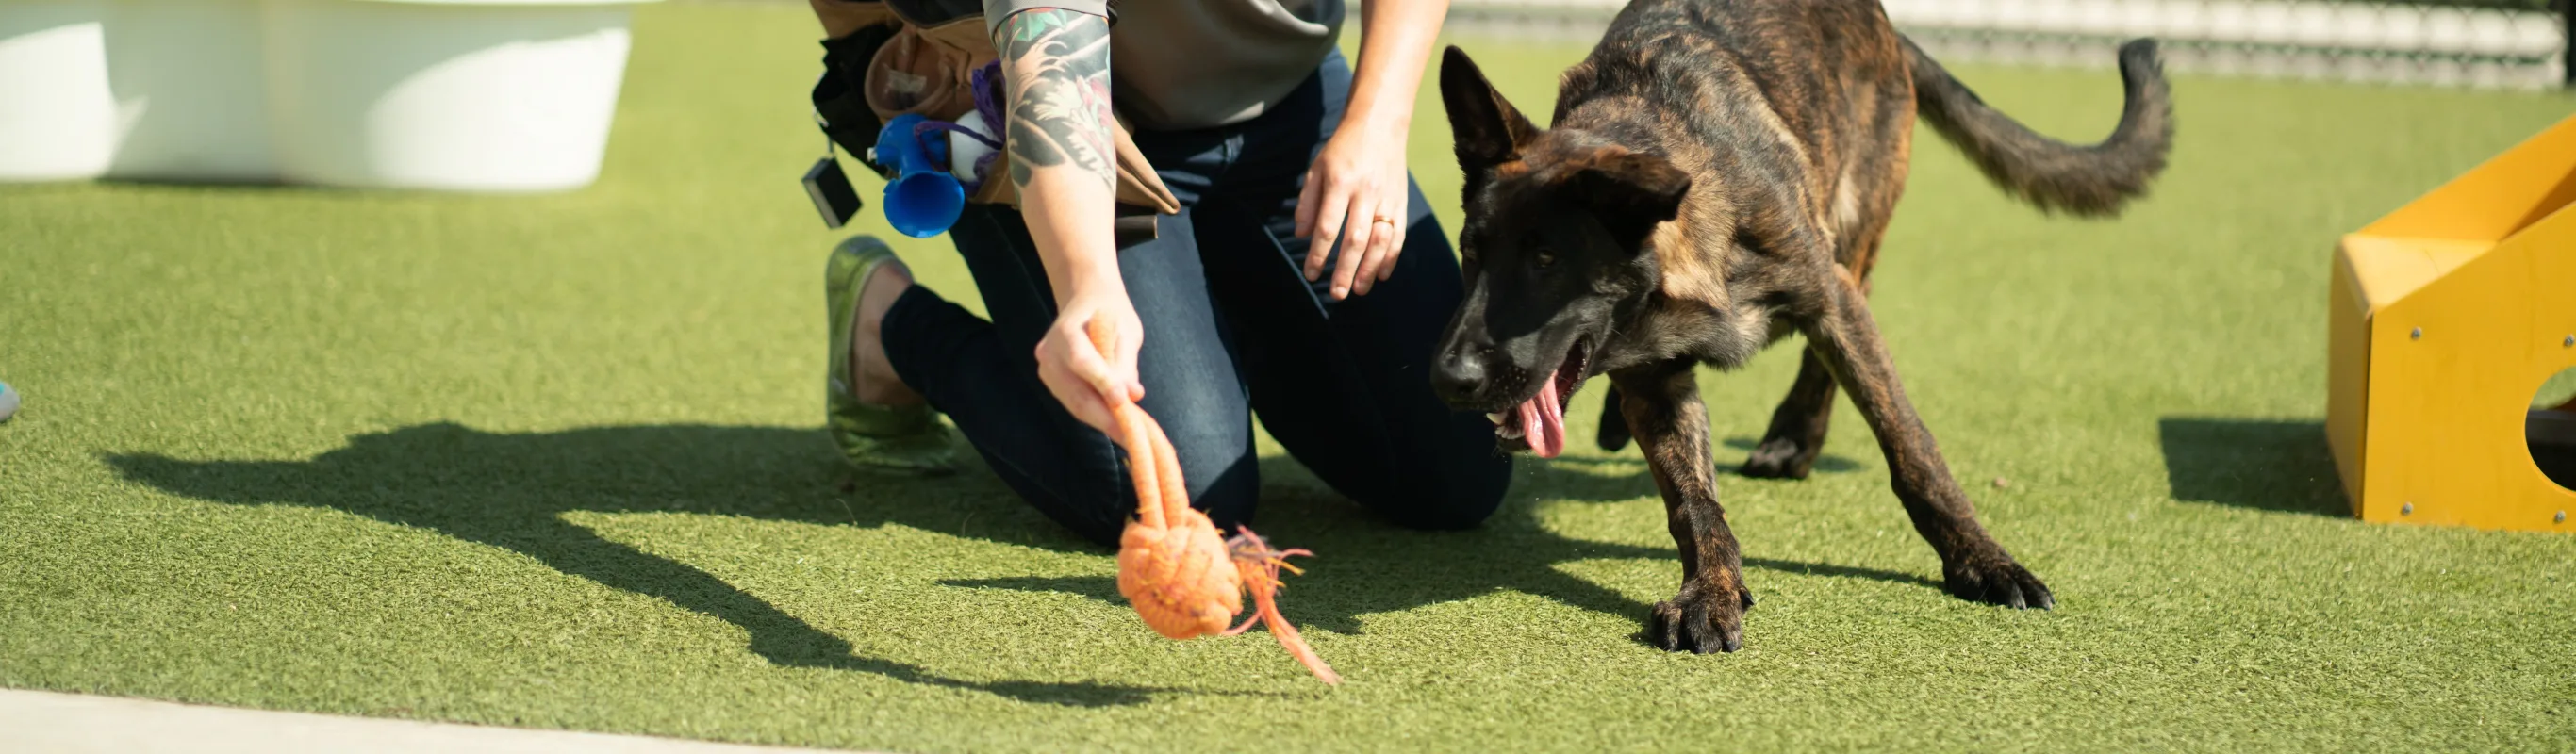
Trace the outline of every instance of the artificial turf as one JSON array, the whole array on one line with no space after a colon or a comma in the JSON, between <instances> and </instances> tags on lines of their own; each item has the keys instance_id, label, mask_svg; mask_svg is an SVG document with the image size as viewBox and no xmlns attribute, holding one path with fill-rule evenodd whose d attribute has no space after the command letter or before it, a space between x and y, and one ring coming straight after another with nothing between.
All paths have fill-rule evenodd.
<instances>
[{"instance_id":1,"label":"artificial turf","mask_svg":"<svg viewBox=\"0 0 2576 754\"><path fill-rule=\"evenodd\" d=\"M1909 391L1994 533L2056 590L2055 612L2010 612L1945 597L1934 557L1904 521L1870 437L1846 405L1814 479L1721 482L1757 596L1740 654L1669 655L1637 640L1645 606L1672 593L1679 573L1654 488L1637 456L1590 450L1598 386L1578 397L1570 457L1520 463L1510 501L1483 530L1437 535L1400 530L1360 512L1269 449L1262 531L1320 554L1285 593L1286 610L1349 682L1326 689L1260 635L1176 643L1151 635L1115 596L1112 557L1055 529L981 469L937 481L851 475L820 433L824 232L793 180L822 147L802 103L820 58L811 19L796 5L646 7L604 179L579 193L503 197L157 185L55 185L0 188L0 373L27 401L0 433L0 685L298 710L893 750L1737 749L2136 750L2571 749L2576 734L2576 536L2362 524L2348 518L2322 438L2326 280L2333 239L2568 113L2564 96L2178 78L2179 147L2154 197L2115 222L2050 221L2007 200L1925 135L1873 299ZM2042 130L2081 139L2104 133L2120 107L2113 73L1961 68L1988 99ZM1742 371L1703 379L1724 468L1737 462L1795 371L1794 350L1777 349ZM1466 40L1523 109L1542 115L1573 46ZM1413 133L1415 168L1453 232L1457 178L1433 92ZM939 239L898 243L929 284L971 299L962 267Z\"/></svg>"}]
</instances>

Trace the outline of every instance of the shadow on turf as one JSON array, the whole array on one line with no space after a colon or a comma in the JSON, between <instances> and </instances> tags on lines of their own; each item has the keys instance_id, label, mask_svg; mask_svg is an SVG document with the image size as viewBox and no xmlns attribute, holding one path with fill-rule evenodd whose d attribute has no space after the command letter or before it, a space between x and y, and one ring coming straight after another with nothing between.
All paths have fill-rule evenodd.
<instances>
[{"instance_id":1,"label":"shadow on turf","mask_svg":"<svg viewBox=\"0 0 2576 754\"><path fill-rule=\"evenodd\" d=\"M2252 420L2205 417L2165 417L2159 420L2159 434L2173 498L2185 501L2202 502L2275 511L2339 517L2349 514L2321 422L2313 421Z\"/></svg>"},{"instance_id":2,"label":"shadow on turf","mask_svg":"<svg viewBox=\"0 0 2576 754\"><path fill-rule=\"evenodd\" d=\"M563 517L567 512L689 512L868 527L893 525L1049 550L1108 554L1050 523L985 472L936 479L866 476L862 495L840 492L850 474L818 431L779 428L688 425L603 427L531 434L489 433L451 423L437 423L351 437L345 446L302 461L193 461L152 454L112 455L105 459L126 478L192 498L237 505L289 504L331 508L523 553L563 573L672 603L737 625L748 633L750 651L779 666L848 669L931 686L978 690L1021 701L1073 706L1129 705L1148 701L1156 694L1207 691L1091 683L979 682L950 678L918 666L858 655L852 644L702 570L608 539ZM1590 559L1672 560L1672 547L1571 540L1540 527L1522 492L1484 527L1472 532L1413 532L1385 524L1327 490L1291 460L1267 457L1260 528L1275 541L1326 554L1310 562L1318 586L1292 590L1287 610L1301 625L1347 634L1359 632L1358 617L1513 590L1632 620L1643 620L1647 605L1557 569L1557 564ZM1588 484L1605 500L1655 495L1643 474L1604 475L1524 461L1519 482L1553 498ZM1118 604L1113 580L1107 578L950 580L951 585L1071 593ZM1938 587L1920 576L1831 565L1747 558L1748 567Z\"/></svg>"},{"instance_id":3,"label":"shadow on turf","mask_svg":"<svg viewBox=\"0 0 2576 754\"><path fill-rule=\"evenodd\" d=\"M1840 473L1860 470L1866 466L1860 461L1844 456L1827 453L1819 455L1810 470L1815 473ZM1758 439L1751 437L1734 437L1723 441L1725 446L1747 455L1758 446Z\"/></svg>"},{"instance_id":4,"label":"shadow on turf","mask_svg":"<svg viewBox=\"0 0 2576 754\"><path fill-rule=\"evenodd\" d=\"M946 497L992 497L1007 494L996 485L963 481L889 480L881 483L916 505L852 505L836 489L843 474L821 433L773 428L700 426L630 426L534 434L494 434L444 422L352 437L346 446L303 461L188 461L156 455L116 455L106 460L128 478L194 498L245 505L282 503L326 507L521 552L563 573L668 602L733 623L748 632L750 651L777 665L863 671L917 684L982 691L1021 701L1074 706L1138 704L1171 689L1107 684L1022 681L980 682L950 678L915 665L858 655L851 644L703 571L608 539L561 516L569 511L675 511L717 513L835 524L879 525L897 523L942 530L963 523L933 490L952 490ZM1077 546L1069 537L1057 536L1051 545ZM1029 530L1030 538L1045 542L1046 532Z\"/></svg>"},{"instance_id":5,"label":"shadow on turf","mask_svg":"<svg viewBox=\"0 0 2576 754\"><path fill-rule=\"evenodd\" d=\"M1530 497L1592 501L1622 501L1659 495L1640 461L1563 457L1545 462L1521 458L1513 498L1483 526L1470 532L1415 532L1377 521L1328 490L1291 459L1262 458L1263 495L1255 524L1272 542L1315 550L1317 557L1297 559L1309 576L1290 576L1282 610L1301 627L1353 635L1361 631L1358 617L1471 598L1506 589L1546 598L1571 606L1642 622L1650 609L1646 604L1558 569L1559 564L1592 559L1641 559L1673 563L1674 578L1680 576L1676 550L1669 545L1644 546L1571 539L1546 530L1531 513ZM1068 594L1124 605L1111 576L946 579L938 583L954 587ZM1919 575L1837 565L1747 556L1744 566L1784 573L1862 579L1941 590L1939 582ZM1299 588L1307 577L1317 586Z\"/></svg>"},{"instance_id":6,"label":"shadow on turf","mask_svg":"<svg viewBox=\"0 0 2576 754\"><path fill-rule=\"evenodd\" d=\"M1643 459L1629 452L1619 452L1606 457L1564 456L1543 462L1523 458L1521 464L1541 466L1538 477L1546 487L1544 497L1588 502L1616 502L1655 497L1660 494ZM1851 472L1863 468L1860 463L1842 456L1824 454L1816 462L1812 470L1819 474ZM1726 446L1748 452L1756 445L1749 437L1726 440Z\"/></svg>"}]
</instances>

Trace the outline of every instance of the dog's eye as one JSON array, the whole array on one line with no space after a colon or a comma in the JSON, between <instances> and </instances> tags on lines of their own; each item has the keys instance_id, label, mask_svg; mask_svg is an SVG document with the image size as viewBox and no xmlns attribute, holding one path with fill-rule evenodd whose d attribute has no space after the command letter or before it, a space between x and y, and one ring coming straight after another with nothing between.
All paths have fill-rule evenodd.
<instances>
[{"instance_id":1,"label":"dog's eye","mask_svg":"<svg viewBox=\"0 0 2576 754\"><path fill-rule=\"evenodd\" d=\"M1555 253L1550 249L1542 248L1537 250L1533 258L1534 264L1537 268L1544 269L1553 265L1555 261Z\"/></svg>"}]
</instances>

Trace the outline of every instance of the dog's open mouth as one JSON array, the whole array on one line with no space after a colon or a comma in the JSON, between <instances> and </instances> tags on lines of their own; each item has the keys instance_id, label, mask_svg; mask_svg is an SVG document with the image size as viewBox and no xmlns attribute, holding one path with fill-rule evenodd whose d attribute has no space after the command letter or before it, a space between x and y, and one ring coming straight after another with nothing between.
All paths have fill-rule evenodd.
<instances>
[{"instance_id":1,"label":"dog's open mouth","mask_svg":"<svg viewBox=\"0 0 2576 754\"><path fill-rule=\"evenodd\" d=\"M1517 449L1511 446L1517 442L1540 458L1555 458L1565 447L1564 411L1586 375L1590 350L1586 339L1578 339L1551 378L1543 382L1537 394L1507 411L1489 414L1488 418L1495 422L1498 440L1506 450Z\"/></svg>"}]
</instances>

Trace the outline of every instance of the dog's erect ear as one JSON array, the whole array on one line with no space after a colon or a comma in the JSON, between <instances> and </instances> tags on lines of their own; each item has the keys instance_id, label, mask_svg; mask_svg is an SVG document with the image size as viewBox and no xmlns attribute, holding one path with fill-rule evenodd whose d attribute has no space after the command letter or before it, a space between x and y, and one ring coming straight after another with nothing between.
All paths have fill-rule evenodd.
<instances>
[{"instance_id":1,"label":"dog's erect ear","mask_svg":"<svg viewBox=\"0 0 2576 754\"><path fill-rule=\"evenodd\" d=\"M1656 224L1676 218L1693 180L1662 155L1617 150L1615 154L1605 155L1573 174L1565 183L1575 200L1594 209L1605 225L1624 243L1634 248Z\"/></svg>"},{"instance_id":2,"label":"dog's erect ear","mask_svg":"<svg viewBox=\"0 0 2576 754\"><path fill-rule=\"evenodd\" d=\"M1471 175L1495 165L1518 159L1520 148L1537 137L1537 129L1495 90L1465 52L1455 45L1446 49L1440 73L1441 91L1454 136L1456 154L1461 164Z\"/></svg>"}]
</instances>

